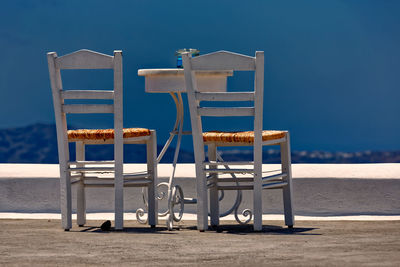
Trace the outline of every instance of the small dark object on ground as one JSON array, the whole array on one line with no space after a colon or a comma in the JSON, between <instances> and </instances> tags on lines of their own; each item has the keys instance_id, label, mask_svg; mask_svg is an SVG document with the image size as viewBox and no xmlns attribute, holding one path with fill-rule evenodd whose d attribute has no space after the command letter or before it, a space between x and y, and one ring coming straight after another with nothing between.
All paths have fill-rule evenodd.
<instances>
[{"instance_id":1,"label":"small dark object on ground","mask_svg":"<svg viewBox=\"0 0 400 267\"><path fill-rule=\"evenodd\" d=\"M106 221L102 224L100 228L101 228L102 231L110 231L111 229L111 222L112 221L108 220Z\"/></svg>"}]
</instances>

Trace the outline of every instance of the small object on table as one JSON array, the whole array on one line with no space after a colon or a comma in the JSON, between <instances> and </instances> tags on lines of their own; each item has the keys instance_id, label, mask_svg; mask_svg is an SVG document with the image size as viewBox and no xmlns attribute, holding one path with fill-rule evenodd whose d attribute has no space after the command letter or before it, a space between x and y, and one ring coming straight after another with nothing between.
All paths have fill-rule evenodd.
<instances>
[{"instance_id":1,"label":"small object on table","mask_svg":"<svg viewBox=\"0 0 400 267\"><path fill-rule=\"evenodd\" d=\"M183 68L182 61L182 54L185 53L189 53L193 56L192 57L198 56L200 52L198 49L191 49L193 48L188 49L184 48L185 49L180 49L175 52L175 54L177 57L177 68Z\"/></svg>"}]
</instances>

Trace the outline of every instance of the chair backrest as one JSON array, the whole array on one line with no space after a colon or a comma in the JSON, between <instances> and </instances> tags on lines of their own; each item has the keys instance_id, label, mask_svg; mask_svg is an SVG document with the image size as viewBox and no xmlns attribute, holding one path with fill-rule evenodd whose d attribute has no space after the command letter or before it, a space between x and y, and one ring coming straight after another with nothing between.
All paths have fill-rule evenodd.
<instances>
[{"instance_id":1,"label":"chair backrest","mask_svg":"<svg viewBox=\"0 0 400 267\"><path fill-rule=\"evenodd\" d=\"M183 62L186 87L188 97L195 150L200 151L204 150L204 145L202 135L202 125L201 116L207 116L225 117L228 116L254 116L254 146L261 147L262 143L263 99L264 61L264 52L256 52L255 58L248 56L225 51L219 51L217 52L208 54L192 58L190 54L184 54L182 58ZM243 71L252 71L255 73L254 80L254 90L247 92L217 92L200 92L197 90L196 71L202 71L209 70L220 71L224 70ZM203 101L231 101L235 102L244 101L254 102L252 107L201 107L199 103ZM204 159L204 151L199 155Z\"/></svg>"},{"instance_id":2,"label":"chair backrest","mask_svg":"<svg viewBox=\"0 0 400 267\"><path fill-rule=\"evenodd\" d=\"M114 113L114 150L119 152L114 155L116 160L122 160L123 146L123 101L122 56L122 51L115 51L113 56L103 54L84 49L60 57L54 52L47 53L49 72L52 91L57 131L59 157L60 163L69 161L69 157L66 114L73 113ZM64 90L62 83L61 74L61 69L112 69L114 73L114 88L111 90ZM66 104L65 101L70 99L81 100L101 100L105 99L112 100L112 104Z\"/></svg>"}]
</instances>

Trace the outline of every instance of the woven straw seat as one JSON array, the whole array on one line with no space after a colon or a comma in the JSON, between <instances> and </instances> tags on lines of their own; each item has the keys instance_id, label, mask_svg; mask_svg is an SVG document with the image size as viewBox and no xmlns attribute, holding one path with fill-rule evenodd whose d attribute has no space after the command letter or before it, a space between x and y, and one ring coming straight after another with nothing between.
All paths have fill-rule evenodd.
<instances>
[{"instance_id":1,"label":"woven straw seat","mask_svg":"<svg viewBox=\"0 0 400 267\"><path fill-rule=\"evenodd\" d=\"M211 131L203 133L203 142L214 142L241 143L254 143L254 131L234 132ZM287 132L286 131L264 130L262 133L262 141L276 140L285 137Z\"/></svg>"},{"instance_id":2,"label":"woven straw seat","mask_svg":"<svg viewBox=\"0 0 400 267\"><path fill-rule=\"evenodd\" d=\"M114 130L112 129L80 129L76 130L68 130L68 139L71 140L103 140L114 139ZM123 138L127 138L145 136L150 136L151 133L149 129L141 128L124 128L123 131Z\"/></svg>"}]
</instances>

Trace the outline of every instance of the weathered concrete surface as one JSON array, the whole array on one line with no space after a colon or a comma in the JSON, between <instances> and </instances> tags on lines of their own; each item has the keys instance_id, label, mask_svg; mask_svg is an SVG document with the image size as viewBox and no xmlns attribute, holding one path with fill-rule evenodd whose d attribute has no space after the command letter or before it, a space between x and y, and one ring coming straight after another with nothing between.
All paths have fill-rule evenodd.
<instances>
[{"instance_id":1,"label":"weathered concrete surface","mask_svg":"<svg viewBox=\"0 0 400 267\"><path fill-rule=\"evenodd\" d=\"M295 215L316 216L369 215L400 215L400 164L293 164L294 202ZM0 164L0 212L48 212L59 213L59 192L58 165L52 164ZM112 188L99 189L89 188L87 192L87 206L88 212L112 212L114 208ZM183 188L185 197L195 197L194 164L178 164L176 184L180 184ZM283 213L281 190L268 190L263 193L263 213L268 214L279 214ZM142 206L141 190L137 188L125 189L125 206L127 212L132 212ZM159 164L159 170L160 180L165 180L171 172L171 164ZM221 204L222 210L227 210L235 197L236 192L227 192L225 198ZM252 200L249 194L245 192L241 208L252 208ZM127 164L127 171L145 170L145 164ZM195 213L195 205L185 205L185 212ZM264 169L271 170L280 168L275 164L264 165ZM160 202L161 211L166 203Z\"/></svg>"},{"instance_id":2,"label":"weathered concrete surface","mask_svg":"<svg viewBox=\"0 0 400 267\"><path fill-rule=\"evenodd\" d=\"M153 229L139 225L131 221L126 222L127 228L122 232L102 232L99 227L103 221L89 221L88 226L80 228L74 225L70 232L64 232L60 227L60 220L0 220L0 265L9 266L27 265L32 266L84 266L88 265L139 266L256 266L400 266L400 221L359 221L355 222L347 221L302 221L297 223L294 229L283 228L283 221L265 221L262 233L253 233L250 226L241 226L225 221L219 231L208 231L201 233L195 229L195 223L191 221L182 222L179 231L167 231L165 227Z\"/></svg>"}]
</instances>

